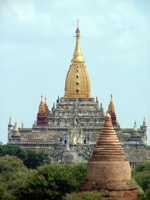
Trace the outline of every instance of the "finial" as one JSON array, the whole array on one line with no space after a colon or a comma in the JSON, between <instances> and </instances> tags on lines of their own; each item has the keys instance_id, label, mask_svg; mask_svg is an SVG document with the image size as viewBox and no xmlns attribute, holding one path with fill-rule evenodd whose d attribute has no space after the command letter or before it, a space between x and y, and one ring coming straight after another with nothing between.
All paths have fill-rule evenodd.
<instances>
[{"instance_id":1,"label":"finial","mask_svg":"<svg viewBox=\"0 0 150 200\"><path fill-rule=\"evenodd\" d=\"M10 114L9 121L9 125L12 125L12 121L11 116Z\"/></svg>"},{"instance_id":2,"label":"finial","mask_svg":"<svg viewBox=\"0 0 150 200\"><path fill-rule=\"evenodd\" d=\"M22 125L21 123L22 128L24 128L24 124L22 120Z\"/></svg>"},{"instance_id":3,"label":"finial","mask_svg":"<svg viewBox=\"0 0 150 200\"><path fill-rule=\"evenodd\" d=\"M112 93L111 95L111 101L112 99Z\"/></svg>"},{"instance_id":4,"label":"finial","mask_svg":"<svg viewBox=\"0 0 150 200\"><path fill-rule=\"evenodd\" d=\"M146 126L146 121L144 116L143 125L144 126Z\"/></svg>"},{"instance_id":5,"label":"finial","mask_svg":"<svg viewBox=\"0 0 150 200\"><path fill-rule=\"evenodd\" d=\"M41 103L43 103L43 95L41 93Z\"/></svg>"},{"instance_id":6,"label":"finial","mask_svg":"<svg viewBox=\"0 0 150 200\"><path fill-rule=\"evenodd\" d=\"M77 30L79 27L79 19L77 19Z\"/></svg>"},{"instance_id":7,"label":"finial","mask_svg":"<svg viewBox=\"0 0 150 200\"><path fill-rule=\"evenodd\" d=\"M134 129L136 132L137 129L136 120L134 123Z\"/></svg>"},{"instance_id":8,"label":"finial","mask_svg":"<svg viewBox=\"0 0 150 200\"><path fill-rule=\"evenodd\" d=\"M76 34L75 38L76 36L76 44L73 56L72 62L73 64L76 63L84 63L85 61L83 57L82 52L80 46L80 33L79 24L79 20L77 20L77 25Z\"/></svg>"},{"instance_id":9,"label":"finial","mask_svg":"<svg viewBox=\"0 0 150 200\"><path fill-rule=\"evenodd\" d=\"M17 121L16 121L14 126L14 130L18 130L17 125Z\"/></svg>"},{"instance_id":10,"label":"finial","mask_svg":"<svg viewBox=\"0 0 150 200\"><path fill-rule=\"evenodd\" d=\"M115 108L113 102L112 95L111 93L111 98L110 103L108 107L108 112L111 113L115 113Z\"/></svg>"},{"instance_id":11,"label":"finial","mask_svg":"<svg viewBox=\"0 0 150 200\"><path fill-rule=\"evenodd\" d=\"M47 98L45 96L45 103L47 106Z\"/></svg>"}]
</instances>

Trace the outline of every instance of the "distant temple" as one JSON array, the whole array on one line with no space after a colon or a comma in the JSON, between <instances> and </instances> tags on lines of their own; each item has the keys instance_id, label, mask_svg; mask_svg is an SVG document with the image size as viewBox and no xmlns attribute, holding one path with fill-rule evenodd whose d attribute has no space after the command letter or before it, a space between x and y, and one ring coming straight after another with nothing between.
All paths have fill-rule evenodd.
<instances>
[{"instance_id":1,"label":"distant temple","mask_svg":"<svg viewBox=\"0 0 150 200\"><path fill-rule=\"evenodd\" d=\"M17 128L17 123L13 126L10 118L8 129L8 144L20 146L25 149L32 149L38 151L43 151L49 154L52 162L65 163L70 163L87 162L92 154L94 147L102 128L104 127L105 115L102 104L99 104L98 98L91 97L90 81L87 69L80 46L80 32L79 27L77 27L76 34L76 43L73 58L66 78L65 89L65 93L64 97L58 98L51 110L48 108L47 101L43 102L43 97L42 95L36 120L31 128L24 128L23 123L21 128ZM113 126L118 136L120 143L124 150L126 157L130 163L131 167L135 167L135 163L150 159L150 152L147 145L147 128L145 118L140 128L137 128L135 123L134 128L122 129L120 126L116 116L115 109L113 102L112 95L108 109L108 113L110 114Z\"/></svg>"}]
</instances>

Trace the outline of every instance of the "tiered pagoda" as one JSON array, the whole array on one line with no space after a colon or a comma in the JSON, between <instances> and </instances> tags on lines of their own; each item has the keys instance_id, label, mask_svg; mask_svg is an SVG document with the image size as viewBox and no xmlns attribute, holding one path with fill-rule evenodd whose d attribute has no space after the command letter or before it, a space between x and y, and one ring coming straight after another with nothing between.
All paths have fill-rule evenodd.
<instances>
[{"instance_id":1,"label":"tiered pagoda","mask_svg":"<svg viewBox=\"0 0 150 200\"><path fill-rule=\"evenodd\" d=\"M143 193L142 192L142 191L135 181L131 180L131 169L129 163L125 158L124 152L120 144L117 136L113 128L110 114L108 113L105 118L105 123L101 133L99 137L93 152L92 156L87 165L87 180L83 182L80 186L80 191L89 191L96 190L101 192L105 197L105 199L131 200L136 198Z\"/></svg>"}]
</instances>

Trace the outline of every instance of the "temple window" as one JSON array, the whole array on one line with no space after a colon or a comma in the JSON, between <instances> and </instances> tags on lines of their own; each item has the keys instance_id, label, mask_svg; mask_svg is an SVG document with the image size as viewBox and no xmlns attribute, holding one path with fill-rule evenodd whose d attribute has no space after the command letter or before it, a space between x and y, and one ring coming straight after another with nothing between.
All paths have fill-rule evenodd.
<instances>
[{"instance_id":1,"label":"temple window","mask_svg":"<svg viewBox=\"0 0 150 200\"><path fill-rule=\"evenodd\" d=\"M79 92L79 90L77 88L76 91L77 95Z\"/></svg>"}]
</instances>

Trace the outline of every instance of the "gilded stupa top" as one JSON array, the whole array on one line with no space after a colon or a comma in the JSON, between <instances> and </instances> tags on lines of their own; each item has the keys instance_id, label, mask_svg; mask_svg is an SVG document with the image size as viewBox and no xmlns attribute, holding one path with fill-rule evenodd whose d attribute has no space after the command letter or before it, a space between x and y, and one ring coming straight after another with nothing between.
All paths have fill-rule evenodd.
<instances>
[{"instance_id":1,"label":"gilded stupa top","mask_svg":"<svg viewBox=\"0 0 150 200\"><path fill-rule=\"evenodd\" d=\"M112 94L111 97L110 103L108 107L108 113L115 113L115 108L113 103Z\"/></svg>"},{"instance_id":2,"label":"gilded stupa top","mask_svg":"<svg viewBox=\"0 0 150 200\"><path fill-rule=\"evenodd\" d=\"M43 102L43 95L41 95L41 101L39 107L39 113L45 113L45 106Z\"/></svg>"},{"instance_id":3,"label":"gilded stupa top","mask_svg":"<svg viewBox=\"0 0 150 200\"><path fill-rule=\"evenodd\" d=\"M47 103L47 98L45 98L45 103L44 104L45 108L45 112L48 113L49 111L49 109Z\"/></svg>"},{"instance_id":4,"label":"gilded stupa top","mask_svg":"<svg viewBox=\"0 0 150 200\"><path fill-rule=\"evenodd\" d=\"M76 39L76 44L73 56L72 63L84 63L85 61L83 57L83 56L80 45L80 33L79 24L78 26L79 21L77 21L77 23L76 36L75 35Z\"/></svg>"},{"instance_id":5,"label":"gilded stupa top","mask_svg":"<svg viewBox=\"0 0 150 200\"><path fill-rule=\"evenodd\" d=\"M80 32L78 24L77 23L76 36L76 44L73 56L72 63L70 66L66 79L65 88L65 93L64 97L67 98L89 98L91 97L90 92L91 92L90 85L90 81L87 69L84 63L85 61L83 57L82 52L80 46Z\"/></svg>"}]
</instances>

